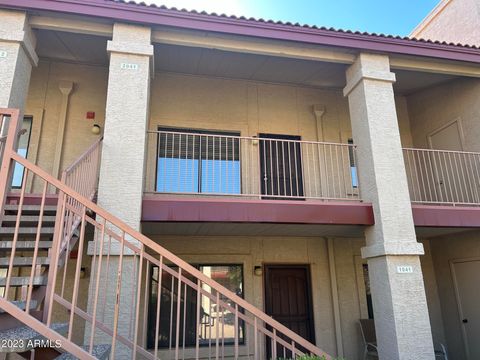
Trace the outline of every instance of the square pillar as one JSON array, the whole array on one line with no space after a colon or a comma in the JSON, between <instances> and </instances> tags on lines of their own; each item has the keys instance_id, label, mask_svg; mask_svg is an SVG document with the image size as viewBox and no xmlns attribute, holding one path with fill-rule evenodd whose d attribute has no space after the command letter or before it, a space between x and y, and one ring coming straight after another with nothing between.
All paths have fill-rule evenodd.
<instances>
[{"instance_id":1,"label":"square pillar","mask_svg":"<svg viewBox=\"0 0 480 360\"><path fill-rule=\"evenodd\" d=\"M113 31L113 39L107 43L110 60L105 123L98 191L98 205L117 217L136 230L140 229L146 155L146 134L149 116L150 81L152 76L153 48L151 44L151 29L143 26L115 23ZM88 255L97 255L97 264L92 260L92 275L89 288L88 313L92 314L96 299L106 299L105 311L98 314L111 330L114 326L114 308L117 300L119 305L118 334L133 341L132 325L135 321L135 302L137 287L137 279L134 275L139 263L132 251L125 247L121 258L120 242L113 241L108 249L108 240L105 236L103 249L99 249L100 234L96 234L97 243L89 243ZM116 359L132 359L132 352L117 340L111 355ZM99 294L95 294L96 280L96 272L98 268L98 255L102 250L104 263L108 251L110 255L108 268L103 263L99 283L102 284ZM112 339L97 330L94 339L96 344L110 343ZM90 340L91 328L87 323L84 340L87 345ZM120 292L118 300L116 294L117 288ZM134 241L127 237L126 241Z\"/></svg>"},{"instance_id":2,"label":"square pillar","mask_svg":"<svg viewBox=\"0 0 480 360\"><path fill-rule=\"evenodd\" d=\"M0 9L0 108L12 108L20 110L20 116L17 126L17 131L21 130L23 113L26 102L29 86L32 68L38 64L38 58L35 52L35 48L36 42L35 37L29 26L26 12ZM0 213L3 213L3 205L7 194L10 190L11 181L13 174L13 166L9 173L0 177ZM0 136L7 135L8 129L8 118L4 118L0 117ZM17 147L18 136L14 141L14 148Z\"/></svg>"},{"instance_id":3,"label":"square pillar","mask_svg":"<svg viewBox=\"0 0 480 360\"><path fill-rule=\"evenodd\" d=\"M151 66L153 55L153 47L151 43L151 29L146 27L118 23L114 25L113 38L107 45L107 50L110 54L110 61L104 134L98 193L98 204L138 231L140 227L146 152L146 135L149 113Z\"/></svg>"},{"instance_id":4,"label":"square pillar","mask_svg":"<svg viewBox=\"0 0 480 360\"><path fill-rule=\"evenodd\" d=\"M32 67L37 66L38 62L38 58L35 52L35 48L36 42L35 37L28 24L27 14L22 11L14 11L0 9L0 16L0 107L9 108L18 108L23 112L25 105L29 86Z\"/></svg>"},{"instance_id":5,"label":"square pillar","mask_svg":"<svg viewBox=\"0 0 480 360\"><path fill-rule=\"evenodd\" d=\"M362 250L362 255L368 261L376 330L380 359L397 360L415 359L419 360L434 359L432 338L422 272L419 257L424 254L423 247L416 239L410 199L397 119L393 87L395 75L390 72L389 57L384 55L362 53L347 71L347 83L343 95L348 96L353 135L357 148L360 186L363 200L373 203L375 225L365 230L366 246Z\"/></svg>"}]
</instances>

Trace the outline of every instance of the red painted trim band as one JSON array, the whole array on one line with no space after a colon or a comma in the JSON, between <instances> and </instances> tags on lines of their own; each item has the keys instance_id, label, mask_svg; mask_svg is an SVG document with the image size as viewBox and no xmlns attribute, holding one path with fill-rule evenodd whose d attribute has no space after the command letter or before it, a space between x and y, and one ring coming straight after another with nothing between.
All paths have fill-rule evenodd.
<instances>
[{"instance_id":1,"label":"red painted trim band","mask_svg":"<svg viewBox=\"0 0 480 360\"><path fill-rule=\"evenodd\" d=\"M240 222L263 223L275 223L361 225L369 226L374 224L374 218L372 205L367 203L351 202L316 202L273 200L255 200L216 198L176 198L150 195L143 198L142 221L177 222ZM480 227L480 207L420 205L414 204L412 209L415 226L424 227L446 227L473 228ZM25 194L24 205L41 205L41 194ZM19 198L19 193L8 193L6 204L18 204ZM46 198L46 205L56 205L59 196L55 194L49 194Z\"/></svg>"},{"instance_id":2,"label":"red painted trim band","mask_svg":"<svg viewBox=\"0 0 480 360\"><path fill-rule=\"evenodd\" d=\"M358 202L321 202L278 200L215 199L209 198L175 198L151 195L143 198L142 221L179 222L226 222L249 223L279 223L302 224L374 225L372 205Z\"/></svg>"},{"instance_id":3,"label":"red painted trim band","mask_svg":"<svg viewBox=\"0 0 480 360\"><path fill-rule=\"evenodd\" d=\"M412 205L412 209L414 220L416 226L431 227L472 227L470 228L480 227L480 207L445 206L425 205Z\"/></svg>"}]
</instances>

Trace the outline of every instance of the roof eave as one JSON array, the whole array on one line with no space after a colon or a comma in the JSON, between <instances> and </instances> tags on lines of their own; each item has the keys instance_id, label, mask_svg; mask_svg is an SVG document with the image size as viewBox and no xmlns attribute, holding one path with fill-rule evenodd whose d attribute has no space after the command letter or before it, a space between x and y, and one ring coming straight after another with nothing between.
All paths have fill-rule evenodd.
<instances>
[{"instance_id":1,"label":"roof eave","mask_svg":"<svg viewBox=\"0 0 480 360\"><path fill-rule=\"evenodd\" d=\"M382 36L369 35L339 31L326 30L315 28L265 22L219 16L215 16L189 12L168 10L156 7L151 7L104 0L0 0L0 6L12 8L32 10L42 10L97 17L143 24L170 26L180 28L273 39L347 48L351 49L417 56L476 63L480 63L480 50L475 48L418 41Z\"/></svg>"}]
</instances>

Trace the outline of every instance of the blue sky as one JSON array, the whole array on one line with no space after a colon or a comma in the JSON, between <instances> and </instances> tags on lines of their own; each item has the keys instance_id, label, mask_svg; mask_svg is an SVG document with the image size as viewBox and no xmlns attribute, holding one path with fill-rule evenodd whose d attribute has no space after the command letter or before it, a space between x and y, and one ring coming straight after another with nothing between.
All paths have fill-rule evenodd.
<instances>
[{"instance_id":1,"label":"blue sky","mask_svg":"<svg viewBox=\"0 0 480 360\"><path fill-rule=\"evenodd\" d=\"M395 35L408 35L413 28L420 22L440 0L148 0L146 1L171 7L175 7L246 16L251 17L297 22L305 24L390 34Z\"/></svg>"}]
</instances>

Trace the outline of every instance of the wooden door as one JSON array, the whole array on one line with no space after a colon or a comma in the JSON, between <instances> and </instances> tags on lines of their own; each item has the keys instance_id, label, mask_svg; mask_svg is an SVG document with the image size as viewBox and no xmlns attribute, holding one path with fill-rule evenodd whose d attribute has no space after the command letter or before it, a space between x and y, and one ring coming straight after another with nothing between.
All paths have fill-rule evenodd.
<instances>
[{"instance_id":1,"label":"wooden door","mask_svg":"<svg viewBox=\"0 0 480 360\"><path fill-rule=\"evenodd\" d=\"M310 270L308 265L265 265L265 310L267 314L310 342L315 343L311 289L310 274ZM267 340L267 357L269 360L272 356L272 348L271 343ZM283 347L277 351L277 357L283 357Z\"/></svg>"}]
</instances>

